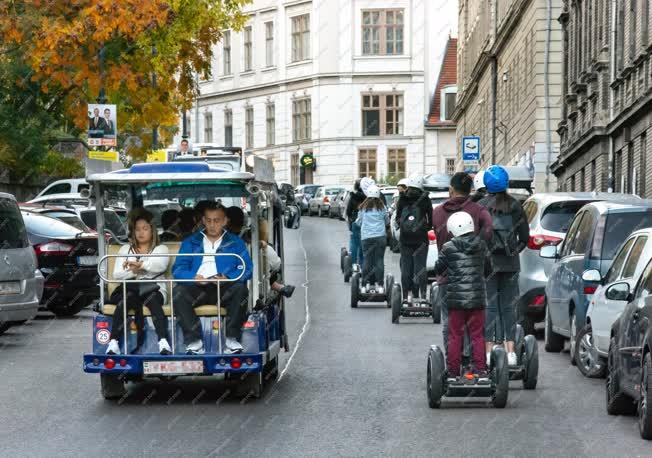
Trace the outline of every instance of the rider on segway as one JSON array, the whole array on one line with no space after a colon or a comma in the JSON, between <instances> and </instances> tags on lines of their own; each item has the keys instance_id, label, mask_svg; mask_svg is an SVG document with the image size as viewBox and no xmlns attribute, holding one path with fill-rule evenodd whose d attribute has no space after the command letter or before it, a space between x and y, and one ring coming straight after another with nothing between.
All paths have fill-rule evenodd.
<instances>
[{"instance_id":1,"label":"rider on segway","mask_svg":"<svg viewBox=\"0 0 652 458\"><path fill-rule=\"evenodd\" d=\"M354 224L358 216L359 207L365 199L366 197L360 186L361 179L357 179L354 185L354 189L350 196L349 200L347 204L346 213L347 220L350 232L350 238L349 251L353 265L361 265L363 260L363 256L361 244L361 229L359 225Z\"/></svg>"}]
</instances>

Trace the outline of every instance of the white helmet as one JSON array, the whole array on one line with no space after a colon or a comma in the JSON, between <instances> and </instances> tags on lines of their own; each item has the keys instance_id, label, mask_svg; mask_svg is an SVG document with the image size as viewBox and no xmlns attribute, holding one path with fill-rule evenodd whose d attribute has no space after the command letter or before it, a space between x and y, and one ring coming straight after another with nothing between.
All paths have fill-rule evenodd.
<instances>
[{"instance_id":1,"label":"white helmet","mask_svg":"<svg viewBox=\"0 0 652 458\"><path fill-rule=\"evenodd\" d=\"M423 178L420 176L416 175L409 178L408 178L407 182L407 186L409 187L416 188L422 190L423 190Z\"/></svg>"},{"instance_id":2,"label":"white helmet","mask_svg":"<svg viewBox=\"0 0 652 458\"><path fill-rule=\"evenodd\" d=\"M403 186L408 187L409 183L409 180L406 178L404 178L398 181L397 186Z\"/></svg>"},{"instance_id":3,"label":"white helmet","mask_svg":"<svg viewBox=\"0 0 652 458\"><path fill-rule=\"evenodd\" d=\"M376 183L375 182L372 178L368 177L365 177L360 180L360 188L366 196L368 188L372 185Z\"/></svg>"},{"instance_id":4,"label":"white helmet","mask_svg":"<svg viewBox=\"0 0 652 458\"><path fill-rule=\"evenodd\" d=\"M474 189L477 191L481 189L486 188L486 186L484 183L484 176L485 172L484 171L480 171L476 173L476 174L473 181Z\"/></svg>"},{"instance_id":5,"label":"white helmet","mask_svg":"<svg viewBox=\"0 0 652 458\"><path fill-rule=\"evenodd\" d=\"M371 184L367 189L366 193L365 193L368 198L379 198L380 196L380 188L374 184Z\"/></svg>"},{"instance_id":6,"label":"white helmet","mask_svg":"<svg viewBox=\"0 0 652 458\"><path fill-rule=\"evenodd\" d=\"M447 231L455 237L463 235L474 231L474 223L471 215L466 212L456 212L449 217L447 223Z\"/></svg>"}]
</instances>

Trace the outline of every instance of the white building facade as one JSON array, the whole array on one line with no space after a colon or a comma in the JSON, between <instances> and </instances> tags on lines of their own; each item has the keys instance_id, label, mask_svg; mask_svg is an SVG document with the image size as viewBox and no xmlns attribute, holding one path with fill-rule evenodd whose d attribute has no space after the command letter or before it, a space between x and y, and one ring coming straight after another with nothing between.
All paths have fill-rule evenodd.
<instances>
[{"instance_id":1,"label":"white building facade","mask_svg":"<svg viewBox=\"0 0 652 458\"><path fill-rule=\"evenodd\" d=\"M456 20L456 2L423 0L344 0L312 1L256 0L244 10L249 19L241 32L226 31L215 52L212 80L201 81L197 108L188 113L191 141L237 146L273 160L277 180L293 183L350 184L358 177L370 175L379 180L391 181L415 173L440 172L436 155L425 151L425 125L447 38ZM314 170L300 167L300 157L311 153L317 163Z\"/></svg>"}]
</instances>

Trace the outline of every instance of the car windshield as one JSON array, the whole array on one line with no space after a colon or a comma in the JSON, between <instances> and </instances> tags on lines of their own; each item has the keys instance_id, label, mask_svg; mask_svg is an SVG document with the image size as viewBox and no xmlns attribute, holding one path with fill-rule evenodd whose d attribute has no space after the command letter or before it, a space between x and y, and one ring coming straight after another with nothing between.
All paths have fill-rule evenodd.
<instances>
[{"instance_id":1,"label":"car windshield","mask_svg":"<svg viewBox=\"0 0 652 458\"><path fill-rule=\"evenodd\" d=\"M299 192L304 192L302 193L314 195L320 186L316 185L312 185L314 186L306 186L299 190Z\"/></svg>"},{"instance_id":2,"label":"car windshield","mask_svg":"<svg viewBox=\"0 0 652 458\"><path fill-rule=\"evenodd\" d=\"M17 205L12 199L0 198L0 238L3 248L24 248L28 246L28 242L26 233L20 211Z\"/></svg>"},{"instance_id":3,"label":"car windshield","mask_svg":"<svg viewBox=\"0 0 652 458\"><path fill-rule=\"evenodd\" d=\"M27 230L29 234L48 238L71 238L76 236L80 233L79 229L57 219L48 216L36 214L34 213L24 212L23 217Z\"/></svg>"},{"instance_id":4,"label":"car windshield","mask_svg":"<svg viewBox=\"0 0 652 458\"><path fill-rule=\"evenodd\" d=\"M126 236L126 228L114 211L108 210L104 210L105 227L115 234L117 236ZM92 210L85 210L81 212L81 218L86 225L93 230L97 230L96 212L93 208Z\"/></svg>"},{"instance_id":5,"label":"car windshield","mask_svg":"<svg viewBox=\"0 0 652 458\"><path fill-rule=\"evenodd\" d=\"M652 226L652 212L648 211L637 211L639 212L617 213L612 213L607 216L603 246L602 251L602 259L608 260L614 258L617 250L623 241L633 232L639 229Z\"/></svg>"},{"instance_id":6,"label":"car windshield","mask_svg":"<svg viewBox=\"0 0 652 458\"><path fill-rule=\"evenodd\" d=\"M556 232L563 233L567 232L574 217L581 207L585 205L588 201L577 201L568 201L553 203L546 207L541 218L541 227L546 230Z\"/></svg>"},{"instance_id":7,"label":"car windshield","mask_svg":"<svg viewBox=\"0 0 652 458\"><path fill-rule=\"evenodd\" d=\"M48 212L43 214L45 215L54 218L85 232L90 230L84 223L77 215L65 212Z\"/></svg>"},{"instance_id":8,"label":"car windshield","mask_svg":"<svg viewBox=\"0 0 652 458\"><path fill-rule=\"evenodd\" d=\"M342 190L343 192L343 188L326 188L325 190L325 194L330 196L339 194Z\"/></svg>"}]
</instances>

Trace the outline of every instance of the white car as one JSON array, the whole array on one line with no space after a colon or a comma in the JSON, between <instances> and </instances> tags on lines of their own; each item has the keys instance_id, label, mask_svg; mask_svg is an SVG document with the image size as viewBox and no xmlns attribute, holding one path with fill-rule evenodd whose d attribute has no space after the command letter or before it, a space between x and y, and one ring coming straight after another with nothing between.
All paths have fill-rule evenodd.
<instances>
[{"instance_id":1,"label":"white car","mask_svg":"<svg viewBox=\"0 0 652 458\"><path fill-rule=\"evenodd\" d=\"M612 288L615 284L628 283L630 291L634 291L637 283L645 267L652 257L652 228L646 228L634 232L626 239L615 256L612 264L589 303L587 312L586 325L578 332L575 348L575 359L579 370L587 377L600 377L604 375L606 370L606 359L608 355L612 325L624 310L628 302L627 298L618 297L618 287ZM586 281L594 281L599 278L599 271L595 270L585 271L583 277Z\"/></svg>"},{"instance_id":2,"label":"white car","mask_svg":"<svg viewBox=\"0 0 652 458\"><path fill-rule=\"evenodd\" d=\"M81 178L82 179L68 179L55 181L46 187L40 192L37 194L36 198L47 196L66 194L72 194L79 195L80 192L85 189L89 189L90 186L85 179Z\"/></svg>"}]
</instances>

